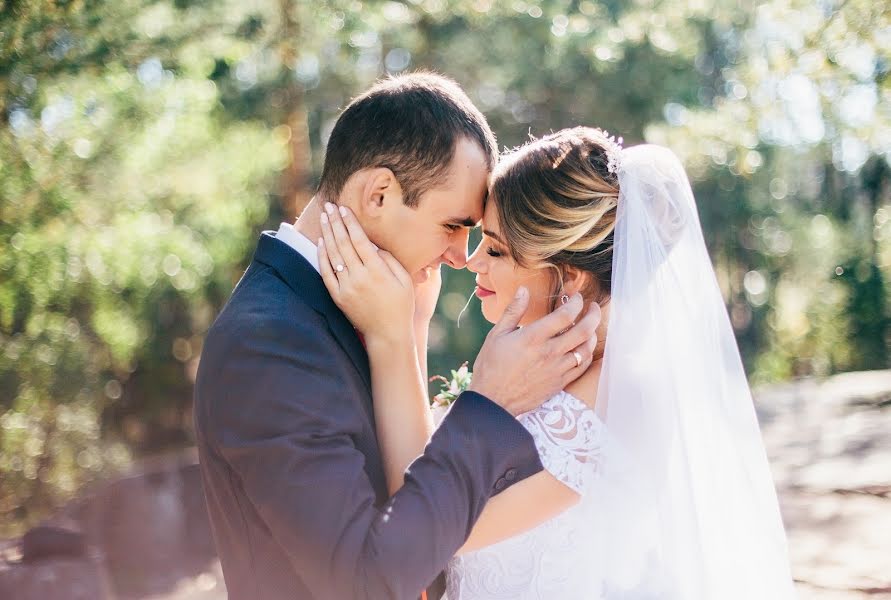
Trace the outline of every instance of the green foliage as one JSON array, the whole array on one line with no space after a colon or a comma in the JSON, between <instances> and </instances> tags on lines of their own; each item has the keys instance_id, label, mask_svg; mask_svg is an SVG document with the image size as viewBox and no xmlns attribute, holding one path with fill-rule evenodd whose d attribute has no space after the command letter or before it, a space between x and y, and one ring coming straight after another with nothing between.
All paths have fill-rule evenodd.
<instances>
[{"instance_id":1,"label":"green foliage","mask_svg":"<svg viewBox=\"0 0 891 600\"><path fill-rule=\"evenodd\" d=\"M891 267L891 211L889 200L891 26L887 3L853 0L817 3L772 0L755 7L725 0L495 1L491 0L305 1L64 0L0 3L0 281L0 535L27 524L95 478L125 465L129 455L188 442L191 383L204 334L249 259L258 230L294 216L311 194L333 120L350 98L385 73L426 67L454 76L488 117L503 146L516 146L533 134L578 124L600 125L630 142L666 143L683 157L693 180L706 235L749 372L758 381L889 366L888 278ZM488 328L473 302L455 326L472 290L472 274L450 270L431 331L431 373L444 373L475 354Z\"/></svg>"},{"instance_id":2,"label":"green foliage","mask_svg":"<svg viewBox=\"0 0 891 600\"><path fill-rule=\"evenodd\" d=\"M76 8L61 3L38 8L29 16L3 14L3 29L22 35L3 50L5 125L0 131L1 239L6 250L0 256L0 405L2 436L0 459L0 524L28 522L96 477L126 464L130 448L153 444L144 429L154 421L156 430L172 419L180 430L189 394L188 373L200 348L201 335L226 297L268 211L267 189L288 158L285 145L260 121L231 121L219 108L219 91L208 79L180 77L151 55L131 64L134 54L105 55L95 48L126 47L141 6L93 3ZM57 48L62 38L79 56L72 58ZM119 30L107 28L108 17L117 18ZM163 377L172 364L177 376ZM120 412L128 403L136 410Z\"/></svg>"}]
</instances>

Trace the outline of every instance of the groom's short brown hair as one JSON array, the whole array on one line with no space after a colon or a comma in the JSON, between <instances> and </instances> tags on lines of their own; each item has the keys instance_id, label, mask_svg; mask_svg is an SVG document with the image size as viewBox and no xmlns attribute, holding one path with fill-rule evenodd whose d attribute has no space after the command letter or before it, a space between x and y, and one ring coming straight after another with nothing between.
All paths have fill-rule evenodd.
<instances>
[{"instance_id":1,"label":"groom's short brown hair","mask_svg":"<svg viewBox=\"0 0 891 600\"><path fill-rule=\"evenodd\" d=\"M483 115L454 81L438 74L420 72L390 77L381 81L352 101L338 118L328 141L318 193L327 200L336 201L349 177L355 172L365 168L386 167L393 171L402 188L404 205L416 207L422 194L436 186L446 176L459 138L466 137L478 144L484 152L490 171L497 160L497 142Z\"/></svg>"}]
</instances>

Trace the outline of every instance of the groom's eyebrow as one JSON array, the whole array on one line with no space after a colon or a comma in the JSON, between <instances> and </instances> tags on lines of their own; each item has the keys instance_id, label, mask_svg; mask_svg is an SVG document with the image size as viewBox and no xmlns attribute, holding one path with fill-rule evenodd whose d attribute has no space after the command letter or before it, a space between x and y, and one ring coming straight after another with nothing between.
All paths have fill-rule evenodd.
<instances>
[{"instance_id":1,"label":"groom's eyebrow","mask_svg":"<svg viewBox=\"0 0 891 600\"><path fill-rule=\"evenodd\" d=\"M478 223L473 218L468 216L469 217L458 217L448 220L449 223L471 228L475 227Z\"/></svg>"}]
</instances>

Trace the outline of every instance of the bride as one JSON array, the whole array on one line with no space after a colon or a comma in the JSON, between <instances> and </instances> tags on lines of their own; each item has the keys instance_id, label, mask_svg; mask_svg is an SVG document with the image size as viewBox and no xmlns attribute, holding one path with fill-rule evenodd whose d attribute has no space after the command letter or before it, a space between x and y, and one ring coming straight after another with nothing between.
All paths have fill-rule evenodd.
<instances>
[{"instance_id":1,"label":"bride","mask_svg":"<svg viewBox=\"0 0 891 600\"><path fill-rule=\"evenodd\" d=\"M448 599L766 600L794 598L781 518L751 398L733 334L704 243L689 182L677 158L667 149L646 145L624 149L600 130L578 127L537 139L506 155L496 167L482 223L483 241L468 260L487 321L498 321L522 285L531 299L519 326L533 322L564 302L582 300L603 310L594 360L586 373L540 407L518 418L534 438L545 470L492 497L446 572ZM441 282L436 273L418 290L393 256L372 246L347 208L323 225L324 241L319 245L322 276L334 300L365 337L372 371L375 417L391 494L399 488L434 430L421 379L426 370L424 347L419 354L411 319L417 308L431 315ZM337 273L331 265L346 263L349 269Z\"/></svg>"}]
</instances>

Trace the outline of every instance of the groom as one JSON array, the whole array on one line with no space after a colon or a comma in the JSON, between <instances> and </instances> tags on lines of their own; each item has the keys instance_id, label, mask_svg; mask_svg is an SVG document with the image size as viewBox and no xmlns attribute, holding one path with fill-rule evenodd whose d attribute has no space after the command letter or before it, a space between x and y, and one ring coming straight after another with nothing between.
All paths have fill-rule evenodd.
<instances>
[{"instance_id":1,"label":"groom","mask_svg":"<svg viewBox=\"0 0 891 600\"><path fill-rule=\"evenodd\" d=\"M465 267L469 228L481 219L489 174L496 159L496 142L483 116L454 82L436 75L414 74L384 80L353 101L341 114L329 138L319 192L296 223L261 235L253 260L206 337L195 389L195 426L209 514L229 594L234 600L321 599L417 599L462 545L489 498L542 469L532 438L513 416L536 407L564 385L571 357L545 354L540 332L556 336L580 316L581 302L567 304L541 322L537 336L516 327L528 299L521 294L487 338L476 361L473 388L460 396L404 479L406 484L389 499L375 431L368 360L358 334L329 297L318 271L319 215L325 200L351 207L374 243L388 250L420 281L442 262L454 268ZM562 335L567 343L582 345L586 365L593 350L595 322L587 316Z\"/></svg>"}]
</instances>

